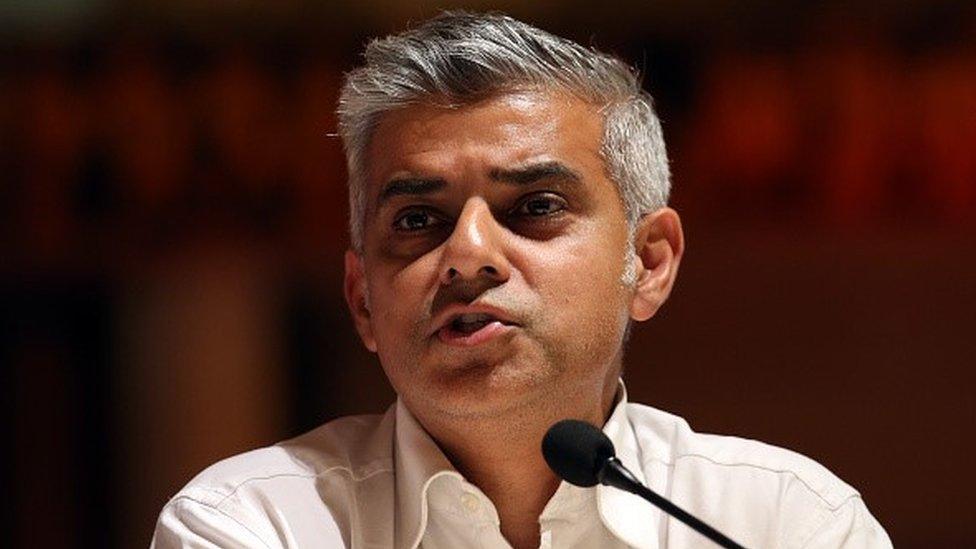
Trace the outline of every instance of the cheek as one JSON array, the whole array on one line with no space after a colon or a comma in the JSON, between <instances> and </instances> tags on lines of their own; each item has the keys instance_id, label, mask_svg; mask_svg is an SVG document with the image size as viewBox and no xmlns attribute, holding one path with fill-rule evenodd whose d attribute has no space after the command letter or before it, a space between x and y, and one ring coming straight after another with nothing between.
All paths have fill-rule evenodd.
<instances>
[{"instance_id":1,"label":"cheek","mask_svg":"<svg viewBox=\"0 0 976 549\"><path fill-rule=\"evenodd\" d=\"M538 260L548 260L547 276L538 278L539 288L548 306L544 316L558 333L567 350L577 355L585 355L587 360L607 360L615 356L625 328L628 315L628 293L620 282L624 269L623 245L619 253L613 253L605 247L595 254L593 246L582 245L562 250L558 253L536 256Z\"/></svg>"},{"instance_id":2,"label":"cheek","mask_svg":"<svg viewBox=\"0 0 976 549\"><path fill-rule=\"evenodd\" d=\"M379 285L374 289L372 325L376 346L376 352L381 366L390 382L398 392L404 390L402 381L410 379L414 367L419 361L422 351L418 346L418 338L415 333L417 313L413 312L417 298L415 294L388 283L383 285Z\"/></svg>"},{"instance_id":3,"label":"cheek","mask_svg":"<svg viewBox=\"0 0 976 549\"><path fill-rule=\"evenodd\" d=\"M378 272L370 287L370 298L373 314L372 321L377 340L379 345L395 348L414 341L417 335L423 331L420 327L430 314L429 309L431 280L436 280L436 274L425 261L418 261L402 269L386 272Z\"/></svg>"},{"instance_id":4,"label":"cheek","mask_svg":"<svg viewBox=\"0 0 976 549\"><path fill-rule=\"evenodd\" d=\"M595 227L587 227L575 238L568 241L567 245L549 255L547 259L554 265L553 270L560 280L559 285L566 303L587 302L596 310L619 307L626 291L621 282L626 266L626 251L628 243L624 234L620 234L616 231L608 235L606 230Z\"/></svg>"}]
</instances>

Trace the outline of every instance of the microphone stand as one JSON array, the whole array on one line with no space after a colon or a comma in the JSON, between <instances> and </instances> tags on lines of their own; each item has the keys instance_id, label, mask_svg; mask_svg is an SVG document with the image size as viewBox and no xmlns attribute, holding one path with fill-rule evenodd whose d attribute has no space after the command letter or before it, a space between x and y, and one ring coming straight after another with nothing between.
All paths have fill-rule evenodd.
<instances>
[{"instance_id":1,"label":"microphone stand","mask_svg":"<svg viewBox=\"0 0 976 549\"><path fill-rule=\"evenodd\" d=\"M635 494L645 499L720 546L729 549L745 549L745 548L710 526L648 488L638 481L630 471L615 456L607 459L597 472L597 478L601 484L618 488Z\"/></svg>"}]
</instances>

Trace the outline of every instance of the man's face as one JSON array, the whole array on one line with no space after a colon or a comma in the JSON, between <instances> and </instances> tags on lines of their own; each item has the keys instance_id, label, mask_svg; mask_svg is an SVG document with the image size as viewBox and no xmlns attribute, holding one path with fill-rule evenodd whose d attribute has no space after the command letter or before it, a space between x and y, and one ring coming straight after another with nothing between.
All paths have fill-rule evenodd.
<instances>
[{"instance_id":1,"label":"man's face","mask_svg":"<svg viewBox=\"0 0 976 549\"><path fill-rule=\"evenodd\" d=\"M615 184L608 179L600 152L603 124L596 108L568 95L534 93L502 94L455 110L417 104L382 117L366 154L367 201L363 257L347 256L347 289L359 285L366 307L351 305L366 346L376 351L395 390L416 413L419 408L455 415L489 414L519 406L536 406L575 394L602 394L616 379L632 291L622 283L630 243L624 210Z\"/></svg>"}]
</instances>

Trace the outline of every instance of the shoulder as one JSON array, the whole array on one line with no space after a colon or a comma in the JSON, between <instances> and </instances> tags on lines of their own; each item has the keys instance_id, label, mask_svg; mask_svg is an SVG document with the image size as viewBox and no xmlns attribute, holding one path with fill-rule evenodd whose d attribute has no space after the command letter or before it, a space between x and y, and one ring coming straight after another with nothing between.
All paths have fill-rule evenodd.
<instances>
[{"instance_id":1,"label":"shoulder","mask_svg":"<svg viewBox=\"0 0 976 549\"><path fill-rule=\"evenodd\" d=\"M645 452L645 459L662 461L674 469L691 468L713 471L717 476L742 475L752 478L768 476L772 478L794 481L822 500L825 505L835 508L851 497L858 496L858 492L819 463L797 452L750 439L732 436L699 433L694 431L683 418L640 404L629 404L628 413L639 441L655 440L657 452Z\"/></svg>"},{"instance_id":2,"label":"shoulder","mask_svg":"<svg viewBox=\"0 0 976 549\"><path fill-rule=\"evenodd\" d=\"M628 414L641 450L642 466L649 479L655 474L668 476L666 489L675 502L703 515L732 532L741 531L742 539L752 542L746 545L801 546L828 534L855 539L859 532L865 532L887 541L884 531L867 510L858 492L821 464L797 452L746 438L697 433L680 417L641 404L628 404ZM756 539L755 532L767 532L771 538Z\"/></svg>"},{"instance_id":3,"label":"shoulder","mask_svg":"<svg viewBox=\"0 0 976 549\"><path fill-rule=\"evenodd\" d=\"M222 536L235 532L240 536L251 535L263 541L280 538L281 532L309 526L315 529L341 532L350 506L356 505L357 484L364 482L392 482L393 465L392 452L393 421L391 413L384 415L353 416L337 419L300 436L274 445L240 454L215 463L198 474L167 503L160 516L154 539L159 540L199 530ZM284 518L288 524L277 524Z\"/></svg>"},{"instance_id":4,"label":"shoulder","mask_svg":"<svg viewBox=\"0 0 976 549\"><path fill-rule=\"evenodd\" d=\"M353 480L384 471L392 471L392 423L388 428L384 424L388 418L383 415L363 415L339 418L301 435L274 445L250 451L224 459L208 467L191 480L178 495L192 494L210 503L217 504L252 484L258 485L296 479L309 479L327 475L346 475Z\"/></svg>"}]
</instances>

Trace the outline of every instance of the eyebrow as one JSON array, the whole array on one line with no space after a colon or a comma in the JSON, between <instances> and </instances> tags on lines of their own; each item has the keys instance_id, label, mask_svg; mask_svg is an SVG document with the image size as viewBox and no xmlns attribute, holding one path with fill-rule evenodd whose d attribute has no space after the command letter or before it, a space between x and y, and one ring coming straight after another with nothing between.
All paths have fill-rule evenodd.
<instances>
[{"instance_id":1,"label":"eyebrow","mask_svg":"<svg viewBox=\"0 0 976 549\"><path fill-rule=\"evenodd\" d=\"M495 168L489 172L490 179L520 186L532 184L547 179L561 179L579 183L582 179L578 173L559 161L549 161L520 167L507 169ZM390 180L384 187L377 200L377 208L396 196L416 196L434 193L447 186L447 181L441 178L403 177Z\"/></svg>"},{"instance_id":2,"label":"eyebrow","mask_svg":"<svg viewBox=\"0 0 976 549\"><path fill-rule=\"evenodd\" d=\"M395 178L387 183L380 194L377 201L377 208L395 196L410 195L421 195L433 193L446 187L447 183L444 179L438 178L427 178L405 177L403 178Z\"/></svg>"},{"instance_id":3,"label":"eyebrow","mask_svg":"<svg viewBox=\"0 0 976 549\"><path fill-rule=\"evenodd\" d=\"M493 169L489 175L492 180L505 182L517 185L529 185L545 179L562 179L580 183L582 179L578 173L559 161L548 161L510 169Z\"/></svg>"}]
</instances>

